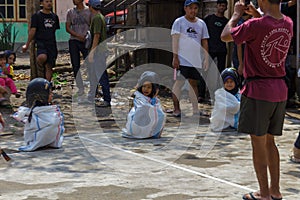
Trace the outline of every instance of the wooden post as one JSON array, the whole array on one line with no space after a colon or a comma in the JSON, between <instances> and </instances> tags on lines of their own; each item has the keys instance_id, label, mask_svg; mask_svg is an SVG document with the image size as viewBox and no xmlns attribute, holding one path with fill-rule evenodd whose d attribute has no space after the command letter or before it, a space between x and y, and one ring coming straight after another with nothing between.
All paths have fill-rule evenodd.
<instances>
[{"instance_id":1,"label":"wooden post","mask_svg":"<svg viewBox=\"0 0 300 200\"><path fill-rule=\"evenodd\" d=\"M31 16L40 9L40 1L38 0L27 0L26 3L27 14L28 30L29 32L31 21ZM34 41L32 41L29 49L30 57L31 80L37 77L36 57L35 45Z\"/></svg>"}]
</instances>

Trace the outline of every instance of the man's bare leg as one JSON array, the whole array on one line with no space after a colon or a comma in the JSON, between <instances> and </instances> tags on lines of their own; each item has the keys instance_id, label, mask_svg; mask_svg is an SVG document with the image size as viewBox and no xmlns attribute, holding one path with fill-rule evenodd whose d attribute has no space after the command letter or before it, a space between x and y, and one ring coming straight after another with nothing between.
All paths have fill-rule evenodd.
<instances>
[{"instance_id":1,"label":"man's bare leg","mask_svg":"<svg viewBox=\"0 0 300 200\"><path fill-rule=\"evenodd\" d=\"M180 105L179 100L180 102L181 93L181 89L185 81L183 80L176 80L173 86L172 93L173 103L174 109L173 114L176 115L181 113Z\"/></svg>"},{"instance_id":2,"label":"man's bare leg","mask_svg":"<svg viewBox=\"0 0 300 200\"><path fill-rule=\"evenodd\" d=\"M266 200L271 199L270 196L268 184L268 162L269 164L267 145L267 134L263 136L260 136L250 135L251 137L252 148L253 158L254 170L255 168L257 178L259 185L261 198L262 200Z\"/></svg>"},{"instance_id":3,"label":"man's bare leg","mask_svg":"<svg viewBox=\"0 0 300 200\"><path fill-rule=\"evenodd\" d=\"M278 149L275 143L274 136L267 134L267 145L268 155L267 153L268 159L268 163L270 178L270 188L269 190L272 197L277 198L282 198L282 196L280 192L280 187L279 183L280 179L280 159Z\"/></svg>"},{"instance_id":4,"label":"man's bare leg","mask_svg":"<svg viewBox=\"0 0 300 200\"><path fill-rule=\"evenodd\" d=\"M36 62L37 66L37 77L44 78L45 78L45 64L47 60L47 55L45 54L41 54L39 55L38 55L36 60L37 64Z\"/></svg>"},{"instance_id":5,"label":"man's bare leg","mask_svg":"<svg viewBox=\"0 0 300 200\"><path fill-rule=\"evenodd\" d=\"M52 78L52 72L53 74L52 68L52 64L51 66L48 62L45 66L45 76L48 81L51 82Z\"/></svg>"},{"instance_id":6,"label":"man's bare leg","mask_svg":"<svg viewBox=\"0 0 300 200\"><path fill-rule=\"evenodd\" d=\"M190 88L189 89L189 97L192 104L193 109L193 113L196 114L200 113L199 112L198 105L198 93L197 80L189 79Z\"/></svg>"}]
</instances>

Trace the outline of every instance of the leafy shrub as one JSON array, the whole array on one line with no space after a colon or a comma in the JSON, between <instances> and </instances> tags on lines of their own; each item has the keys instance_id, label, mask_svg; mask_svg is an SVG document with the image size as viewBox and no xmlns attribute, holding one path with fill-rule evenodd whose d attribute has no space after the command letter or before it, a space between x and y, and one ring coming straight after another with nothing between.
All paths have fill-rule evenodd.
<instances>
[{"instance_id":1,"label":"leafy shrub","mask_svg":"<svg viewBox=\"0 0 300 200\"><path fill-rule=\"evenodd\" d=\"M14 50L15 40L18 33L13 26L13 22L7 22L1 12L0 14L1 19L2 17L2 28L0 31L0 51L7 50Z\"/></svg>"}]
</instances>

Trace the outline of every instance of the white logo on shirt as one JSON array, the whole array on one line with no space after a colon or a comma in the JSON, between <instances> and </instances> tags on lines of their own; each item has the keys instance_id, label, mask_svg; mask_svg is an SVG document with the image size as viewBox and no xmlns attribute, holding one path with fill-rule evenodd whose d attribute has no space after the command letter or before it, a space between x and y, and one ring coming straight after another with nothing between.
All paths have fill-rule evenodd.
<instances>
[{"instance_id":1,"label":"white logo on shirt","mask_svg":"<svg viewBox=\"0 0 300 200\"><path fill-rule=\"evenodd\" d=\"M189 27L186 31L188 36L192 38L197 38L196 34L197 35L198 34L196 30L192 27Z\"/></svg>"},{"instance_id":2,"label":"white logo on shirt","mask_svg":"<svg viewBox=\"0 0 300 200\"><path fill-rule=\"evenodd\" d=\"M291 35L288 29L284 28L273 29L268 35L266 35L261 45L261 54L263 59L267 64L270 67L274 68L282 66L282 63L284 63L289 47L291 38Z\"/></svg>"},{"instance_id":3,"label":"white logo on shirt","mask_svg":"<svg viewBox=\"0 0 300 200\"><path fill-rule=\"evenodd\" d=\"M52 28L55 23L56 22L52 19L46 19L48 18L44 19L44 24L45 28Z\"/></svg>"}]
</instances>

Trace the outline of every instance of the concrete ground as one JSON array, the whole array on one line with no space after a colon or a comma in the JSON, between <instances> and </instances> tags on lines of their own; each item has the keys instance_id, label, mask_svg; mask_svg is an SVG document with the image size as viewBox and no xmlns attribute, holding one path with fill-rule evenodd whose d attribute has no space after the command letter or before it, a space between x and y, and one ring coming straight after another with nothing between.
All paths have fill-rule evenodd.
<instances>
[{"instance_id":1,"label":"concrete ground","mask_svg":"<svg viewBox=\"0 0 300 200\"><path fill-rule=\"evenodd\" d=\"M9 163L0 158L0 199L114 199L151 199L155 200L164 199L189 199L212 200L223 199L227 200L242 199L242 194L257 190L257 184L252 165L250 142L248 136L234 132L218 133L211 133L205 121L199 125L188 115L174 123L172 116L168 116L168 120L172 121L171 125L166 125L162 138L157 140L134 140L122 138L121 131L117 126L109 128L101 126L101 120L95 120L92 124L93 116L92 107L84 106L76 106L74 113L85 110L85 117L75 116L74 121L77 131L66 135L62 149L45 149L33 152L21 152L15 151L23 144L22 135L12 137L6 136L1 137L1 145L13 159ZM300 166L289 161L290 150L299 128L299 119L287 115L284 127L284 136L278 137L277 142L281 157L281 190L285 200L295 200L299 198L300 190ZM89 126L82 126L88 122Z\"/></svg>"},{"instance_id":2,"label":"concrete ground","mask_svg":"<svg viewBox=\"0 0 300 200\"><path fill-rule=\"evenodd\" d=\"M65 122L66 132L62 149L44 149L33 152L19 152L17 148L23 145L23 125L12 120L9 115L24 101L12 98L13 109L9 111L3 111L8 124L7 131L0 134L0 145L12 159L9 163L0 157L0 199L9 200L17 200L58 199L67 200L76 199L89 200L93 199L108 200L181 200L191 199L196 200L241 200L243 194L257 190L258 186L253 168L249 136L235 132L213 133L209 131L209 121L207 117L192 118L189 108L182 118L175 118L168 114L166 125L161 139L151 140L134 140L122 138L121 135L128 111L128 106L118 98L112 90L114 100L111 108L96 108L86 105L78 105L71 95L73 87L69 86L55 93L63 98L58 100L65 115ZM298 200L300 193L300 165L290 162L289 156L300 127L299 109L289 109L287 113L284 126L284 135L276 139L281 158L281 191L285 200ZM172 108L171 100L162 99L163 107ZM210 110L210 106L201 105L200 108ZM183 101L182 106L190 104ZM121 95L121 91L117 91L116 94Z\"/></svg>"}]
</instances>

